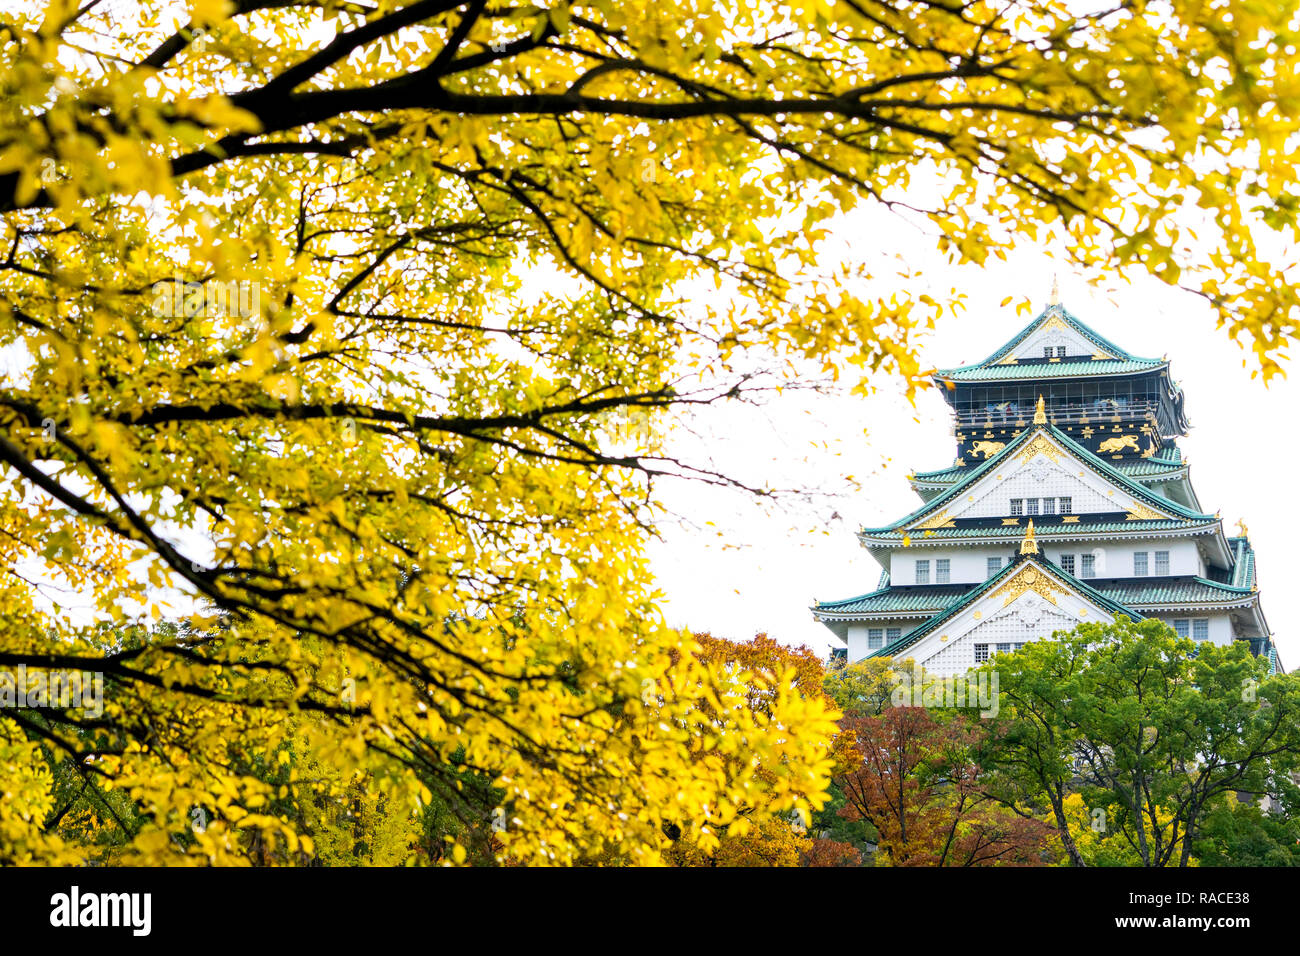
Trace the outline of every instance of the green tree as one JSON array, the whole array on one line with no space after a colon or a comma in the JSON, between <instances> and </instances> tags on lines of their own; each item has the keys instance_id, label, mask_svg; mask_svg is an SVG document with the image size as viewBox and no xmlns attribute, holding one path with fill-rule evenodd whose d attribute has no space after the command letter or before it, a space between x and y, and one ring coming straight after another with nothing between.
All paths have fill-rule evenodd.
<instances>
[{"instance_id":1,"label":"green tree","mask_svg":"<svg viewBox=\"0 0 1300 956\"><path fill-rule=\"evenodd\" d=\"M981 785L999 802L1027 818L1049 812L1070 865L1083 866L1086 862L1075 842L1066 804L1076 784L1075 753L1076 732L1069 706L1078 693L1076 683L1087 664L1088 640L1077 634L1056 633L1051 640L1030 642L1013 654L1002 654L985 669L998 673L999 709L980 758L986 773Z\"/></svg>"},{"instance_id":2,"label":"green tree","mask_svg":"<svg viewBox=\"0 0 1300 956\"><path fill-rule=\"evenodd\" d=\"M1159 620L1134 623L1123 617L1113 624L1085 624L1050 641L1033 642L1014 655L1001 655L987 666L998 673L1002 702L999 727L989 735L984 763L994 771L987 783L989 793L1023 813L1050 807L1071 863L1084 863L1070 835L1064 804L1071 790L1077 788L1104 831L1121 833L1143 866L1189 865L1199 830L1211 810L1239 792L1257 799L1292 788L1288 778L1300 761L1300 687L1293 676L1269 674L1266 662L1252 657L1244 642L1223 646L1181 638Z\"/></svg>"},{"instance_id":3,"label":"green tree","mask_svg":"<svg viewBox=\"0 0 1300 956\"><path fill-rule=\"evenodd\" d=\"M824 680L824 690L846 717L878 716L891 704L891 697L898 680L892 661L884 658L873 658L827 670ZM905 661L902 666L905 670L909 665Z\"/></svg>"},{"instance_id":4,"label":"green tree","mask_svg":"<svg viewBox=\"0 0 1300 956\"><path fill-rule=\"evenodd\" d=\"M1297 802L1293 797L1279 802L1278 806L1266 811L1252 800L1242 801L1232 797L1223 797L1205 813L1194 840L1194 854L1204 866L1300 866L1300 824L1296 817Z\"/></svg>"}]
</instances>

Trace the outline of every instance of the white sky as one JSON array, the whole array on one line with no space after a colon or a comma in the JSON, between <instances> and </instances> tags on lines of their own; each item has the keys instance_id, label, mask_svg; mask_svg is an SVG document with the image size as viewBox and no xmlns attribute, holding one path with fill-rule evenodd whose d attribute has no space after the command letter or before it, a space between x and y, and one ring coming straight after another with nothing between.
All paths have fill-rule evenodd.
<instances>
[{"instance_id":1,"label":"white sky","mask_svg":"<svg viewBox=\"0 0 1300 956\"><path fill-rule=\"evenodd\" d=\"M839 643L807 610L812 601L847 597L874 590L881 569L853 536L861 525L883 525L908 513L920 503L907 481L907 473L949 466L956 454L949 408L937 390L926 390L912 410L896 381L881 380L879 394L867 399L792 392L760 409L740 405L715 411L707 433L712 456L729 472L755 481L826 489L829 499L765 513L740 494L678 484L666 490L674 511L694 521L667 526L651 552L669 624L743 640L762 630L788 645L804 643L822 653ZM1297 395L1293 383L1276 378L1268 388L1242 365L1247 354L1215 327L1211 311L1195 296L1174 291L1147 276L1111 289L1094 289L1037 250L1020 251L1010 262L960 268L949 266L918 239L902 239L909 265L923 269L930 292L937 297L955 286L968 296L966 313L939 326L921 354L926 366L947 367L980 360L1022 328L1031 317L999 303L1009 295L1032 298L1035 316L1047 303L1053 272L1059 272L1062 305L1098 332L1137 355L1171 357L1173 378L1183 387L1192 428L1179 443L1190 463L1193 485L1206 512L1221 510L1229 535L1244 517L1256 552L1263 608L1287 669L1300 666L1300 617L1289 595L1291 566L1285 542L1297 540L1298 520L1287 491L1297 456L1291 436ZM898 248L900 236L858 226L850 242Z\"/></svg>"}]
</instances>

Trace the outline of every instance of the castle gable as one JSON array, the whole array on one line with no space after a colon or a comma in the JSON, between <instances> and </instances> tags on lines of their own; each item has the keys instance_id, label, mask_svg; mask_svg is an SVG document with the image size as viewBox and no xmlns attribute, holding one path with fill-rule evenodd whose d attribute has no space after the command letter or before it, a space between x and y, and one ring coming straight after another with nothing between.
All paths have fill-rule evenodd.
<instances>
[{"instance_id":1,"label":"castle gable","mask_svg":"<svg viewBox=\"0 0 1300 956\"><path fill-rule=\"evenodd\" d=\"M980 665L995 653L1011 651L1034 639L1048 637L1056 631L1067 631L1086 621L1112 621L1120 613L1141 617L1106 599L1081 582L1033 557L1022 561L971 594L969 598L902 638L898 645L881 653L898 659L912 658L929 670L955 674Z\"/></svg>"},{"instance_id":2,"label":"castle gable","mask_svg":"<svg viewBox=\"0 0 1300 956\"><path fill-rule=\"evenodd\" d=\"M1056 359L1085 356L1100 359L1114 359L1118 357L1090 340L1063 318L1059 310L1049 310L1032 330L1000 360L1009 364L1009 360Z\"/></svg>"},{"instance_id":3,"label":"castle gable","mask_svg":"<svg viewBox=\"0 0 1300 956\"><path fill-rule=\"evenodd\" d=\"M1088 453L1057 437L1048 428L1041 428L1010 444L989 443L981 450L987 455L987 464L967 486L957 486L904 526L909 531L955 526L955 522L971 519L1005 519L1042 514L1094 515L1122 513L1135 519L1153 520L1186 517L1175 510L1159 507L1158 498L1139 489Z\"/></svg>"}]
</instances>

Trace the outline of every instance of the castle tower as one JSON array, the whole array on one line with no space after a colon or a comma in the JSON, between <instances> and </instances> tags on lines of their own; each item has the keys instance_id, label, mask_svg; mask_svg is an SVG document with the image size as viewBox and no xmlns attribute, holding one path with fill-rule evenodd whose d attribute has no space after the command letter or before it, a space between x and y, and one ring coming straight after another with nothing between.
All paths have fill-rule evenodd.
<instances>
[{"instance_id":1,"label":"castle tower","mask_svg":"<svg viewBox=\"0 0 1300 956\"><path fill-rule=\"evenodd\" d=\"M1218 514L1205 514L1191 484L1189 467L1176 443L1188 430L1182 391L1171 380L1169 360L1136 357L1104 338L1064 309L1053 290L1052 303L1011 340L979 363L935 373L955 416L956 458L950 467L910 476L922 507L887 526L861 529L858 540L884 568L876 589L857 597L817 603L812 613L845 643L850 663L872 656L909 658L938 674L960 674L993 656L1085 621L1160 618L1184 636L1222 644L1241 639L1282 669L1260 603L1253 554L1245 527L1228 536Z\"/></svg>"}]
</instances>

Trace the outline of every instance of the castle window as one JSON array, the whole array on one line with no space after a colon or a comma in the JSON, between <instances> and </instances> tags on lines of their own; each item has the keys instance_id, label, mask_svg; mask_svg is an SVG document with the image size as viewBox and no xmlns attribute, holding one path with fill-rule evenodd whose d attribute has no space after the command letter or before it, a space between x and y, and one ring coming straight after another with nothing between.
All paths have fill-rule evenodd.
<instances>
[{"instance_id":1,"label":"castle window","mask_svg":"<svg viewBox=\"0 0 1300 956\"><path fill-rule=\"evenodd\" d=\"M1002 559L999 557L988 557L986 565L986 577L991 578L997 574L1001 569L1001 563Z\"/></svg>"},{"instance_id":2,"label":"castle window","mask_svg":"<svg viewBox=\"0 0 1300 956\"><path fill-rule=\"evenodd\" d=\"M1044 358L1049 358L1053 357L1053 346L1044 346L1043 349Z\"/></svg>"},{"instance_id":3,"label":"castle window","mask_svg":"<svg viewBox=\"0 0 1300 956\"><path fill-rule=\"evenodd\" d=\"M1013 516L1019 516L1024 513L1023 506L1023 499L1016 499L1014 498L1010 500L1010 514Z\"/></svg>"},{"instance_id":4,"label":"castle window","mask_svg":"<svg viewBox=\"0 0 1300 956\"><path fill-rule=\"evenodd\" d=\"M1011 652L1012 646L1010 642L998 643L996 646L997 653L1002 654Z\"/></svg>"},{"instance_id":5,"label":"castle window","mask_svg":"<svg viewBox=\"0 0 1300 956\"><path fill-rule=\"evenodd\" d=\"M1081 572L1081 577L1087 579L1095 577L1095 555L1090 553L1080 554Z\"/></svg>"},{"instance_id":6,"label":"castle window","mask_svg":"<svg viewBox=\"0 0 1300 956\"><path fill-rule=\"evenodd\" d=\"M880 650L884 645L884 631L880 628L868 628L868 650Z\"/></svg>"},{"instance_id":7,"label":"castle window","mask_svg":"<svg viewBox=\"0 0 1300 956\"><path fill-rule=\"evenodd\" d=\"M922 584L929 584L930 580L930 562L927 558L923 560L917 560L915 564L915 583L919 585Z\"/></svg>"},{"instance_id":8,"label":"castle window","mask_svg":"<svg viewBox=\"0 0 1300 956\"><path fill-rule=\"evenodd\" d=\"M888 642L892 642L898 639L901 635L901 627L886 628L886 638Z\"/></svg>"},{"instance_id":9,"label":"castle window","mask_svg":"<svg viewBox=\"0 0 1300 956\"><path fill-rule=\"evenodd\" d=\"M1042 498L1042 514L1047 515L1055 514L1055 508L1056 498Z\"/></svg>"},{"instance_id":10,"label":"castle window","mask_svg":"<svg viewBox=\"0 0 1300 956\"><path fill-rule=\"evenodd\" d=\"M1176 633L1179 637L1188 637L1190 632L1189 625L1190 623L1188 619L1173 619L1173 626Z\"/></svg>"},{"instance_id":11,"label":"castle window","mask_svg":"<svg viewBox=\"0 0 1300 956\"><path fill-rule=\"evenodd\" d=\"M1154 560L1155 564L1155 574L1158 576L1167 576L1170 572L1170 553L1167 551L1156 551Z\"/></svg>"},{"instance_id":12,"label":"castle window","mask_svg":"<svg viewBox=\"0 0 1300 956\"><path fill-rule=\"evenodd\" d=\"M1072 498L1067 496L1058 498L1058 512L1063 515L1072 513Z\"/></svg>"},{"instance_id":13,"label":"castle window","mask_svg":"<svg viewBox=\"0 0 1300 956\"><path fill-rule=\"evenodd\" d=\"M1148 575L1148 552L1140 551L1133 554L1133 572L1135 576L1144 576Z\"/></svg>"},{"instance_id":14,"label":"castle window","mask_svg":"<svg viewBox=\"0 0 1300 956\"><path fill-rule=\"evenodd\" d=\"M974 657L976 664L988 661L989 657L989 644L974 644Z\"/></svg>"},{"instance_id":15,"label":"castle window","mask_svg":"<svg viewBox=\"0 0 1300 956\"><path fill-rule=\"evenodd\" d=\"M1192 638L1198 641L1207 641L1209 638L1209 623L1208 619L1194 619L1192 623L1193 625Z\"/></svg>"},{"instance_id":16,"label":"castle window","mask_svg":"<svg viewBox=\"0 0 1300 956\"><path fill-rule=\"evenodd\" d=\"M1056 346L1056 357L1060 358L1064 358L1066 355L1066 346Z\"/></svg>"},{"instance_id":17,"label":"castle window","mask_svg":"<svg viewBox=\"0 0 1300 956\"><path fill-rule=\"evenodd\" d=\"M1028 498L1026 501L1026 514L1031 515L1037 515L1039 512L1039 498Z\"/></svg>"},{"instance_id":18,"label":"castle window","mask_svg":"<svg viewBox=\"0 0 1300 956\"><path fill-rule=\"evenodd\" d=\"M950 583L950 559L936 559L935 564L935 576L937 584L946 584Z\"/></svg>"},{"instance_id":19,"label":"castle window","mask_svg":"<svg viewBox=\"0 0 1300 956\"><path fill-rule=\"evenodd\" d=\"M1074 575L1076 568L1075 554L1062 554L1060 557L1060 565L1062 569L1068 573Z\"/></svg>"}]
</instances>

